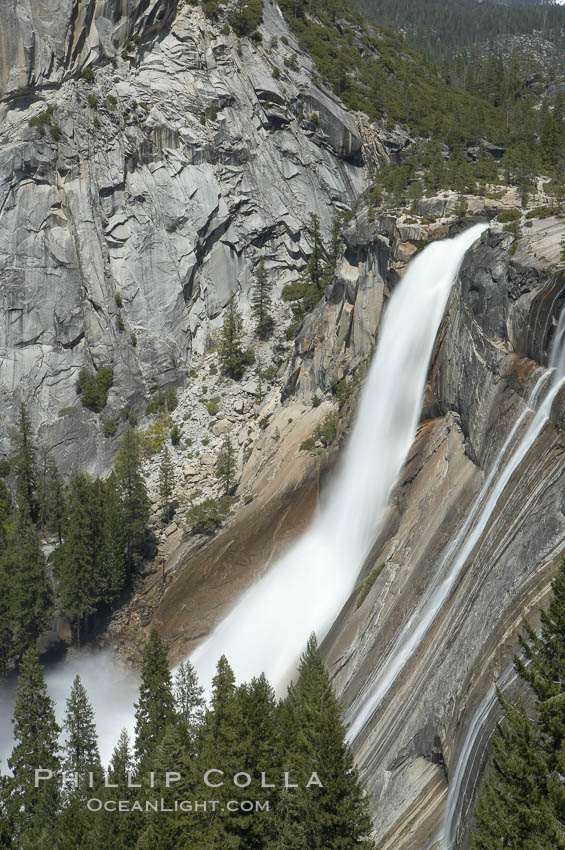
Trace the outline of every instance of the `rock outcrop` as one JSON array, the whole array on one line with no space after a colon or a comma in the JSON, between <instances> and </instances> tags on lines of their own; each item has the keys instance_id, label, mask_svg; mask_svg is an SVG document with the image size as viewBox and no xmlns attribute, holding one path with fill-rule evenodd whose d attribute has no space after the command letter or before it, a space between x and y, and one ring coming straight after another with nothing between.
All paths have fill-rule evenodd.
<instances>
[{"instance_id":1,"label":"rock outcrop","mask_svg":"<svg viewBox=\"0 0 565 850\"><path fill-rule=\"evenodd\" d=\"M516 650L516 633L524 616L534 611L545 598L565 540L563 391L557 394L550 417L493 502L489 472L498 464L497 482L534 418L524 407L547 362L564 295L559 275L527 261L529 233L511 258L512 237L494 225L467 256L438 335L421 425L360 582L375 568L378 575L367 595L355 590L323 645L333 679L352 721L362 696L393 642L430 587L450 545L447 568L462 554L457 581L410 659L353 745L369 793L378 846L393 850L423 850L441 828L447 796L474 711ZM154 619L170 638L176 660L199 638L194 623L209 629L229 603L231 592L241 588L266 565L254 558L256 535L265 533L261 517L281 518L284 540L290 540L310 514L315 467L302 462L295 434L293 444L283 425L304 416L314 395L328 400L341 378L355 375L374 347L383 302L395 284L407 243L401 241L402 223L386 228L361 213L347 231L343 260L323 299L300 329L286 374L282 405L246 465L246 486L263 470L256 511L236 518L208 552L183 562ZM467 817L494 718L478 734L464 808ZM449 220L418 226L418 238L433 238L456 224ZM213 592L209 601L191 567L201 563ZM473 509L476 540L461 533ZM226 569L225 554L233 548L235 570ZM185 600L194 594L197 602L188 618ZM465 815L459 825L459 846L464 846ZM272 444L275 430L281 428L281 446ZM520 416L514 437L497 459ZM268 534L269 560L276 551ZM300 523L290 508L299 504ZM268 458L260 457L270 445Z\"/></svg>"},{"instance_id":2,"label":"rock outcrop","mask_svg":"<svg viewBox=\"0 0 565 850\"><path fill-rule=\"evenodd\" d=\"M448 571L460 559L457 581L424 635L413 657L401 666L399 674L354 744L358 763L369 788L379 848L422 850L437 834L450 781L474 709L516 650L515 636L523 617L535 609L547 592L565 542L563 392L557 393L548 421L496 497L486 475L496 466L498 483L506 465L516 454L534 414L526 411L511 443L502 449L545 365L563 299L562 281L553 273L509 259L510 236L494 229L468 254L440 331L430 377L430 393L435 405L435 418L423 422L366 569L386 565L359 607L354 593L324 645L336 685L354 719L366 689L443 563ZM472 507L476 507L470 535L461 532ZM477 499L486 485L487 498ZM481 733L488 741L489 725ZM464 822L458 836L463 842Z\"/></svg>"},{"instance_id":3,"label":"rock outcrop","mask_svg":"<svg viewBox=\"0 0 565 850\"><path fill-rule=\"evenodd\" d=\"M107 471L117 444L103 435L102 422L112 418L120 435L124 408L143 418L147 399L162 385L186 387L174 419L183 439L175 455L178 475L210 494L215 453L226 433L237 443L239 496L249 497L210 546L183 539L182 520L161 530L161 565L142 578L137 608L123 609L109 641L158 623L177 661L208 631L233 599L307 523L338 449L302 448L326 416L337 412L336 387L347 378L352 396L376 342L383 306L411 256L428 240L447 236L465 223L453 218L454 194L419 201L416 217L360 211L347 228L335 278L290 345L283 332L291 308L278 300L283 286L299 277L311 249L303 227L314 210L327 233L334 211L349 209L367 184L362 155L368 145L400 160L411 139L400 130L371 139L327 89L312 85L311 60L300 51L276 4L265 3L261 42L243 39L207 20L199 7L159 0L125 3L52 0L48 5L8 0L0 40L0 256L0 456L9 455L18 402L27 400L41 444L52 449L62 470ZM421 426L385 518L362 577L384 564L363 600L354 592L323 645L336 687L353 719L369 682L431 583L449 545L464 552L461 531L514 425L523 415L501 461L503 467L533 420L525 405L546 363L563 299L561 278L550 269L559 260L560 221L536 220L510 253L512 237L495 226L469 254L452 295L435 350ZM376 837L381 850L421 850L434 838L470 717L489 684L511 659L520 620L545 597L565 539L563 390L542 429L494 502L460 566L457 579L421 642L354 743L358 763L369 790ZM243 315L247 342L253 341L250 295L258 260L264 259L275 290L277 329L271 341L253 345L272 373L263 399L251 375L236 389L220 390L215 414L202 404L217 386L214 347L226 306L234 297ZM115 378L102 416L82 408L74 387L80 368L96 369L111 364ZM466 219L495 216L499 203L473 199ZM186 376L196 362L205 374Z\"/></svg>"},{"instance_id":4,"label":"rock outcrop","mask_svg":"<svg viewBox=\"0 0 565 850\"><path fill-rule=\"evenodd\" d=\"M134 39L137 43L168 26L173 19L177 8L177 0L79 0L52 0L40 3L29 0L7 0L3 5L2 29L0 33L0 99L37 95L38 89L59 85L63 80L102 59L117 58L129 40Z\"/></svg>"},{"instance_id":5,"label":"rock outcrop","mask_svg":"<svg viewBox=\"0 0 565 850\"><path fill-rule=\"evenodd\" d=\"M124 408L142 416L147 398L162 384L182 384L192 355L202 355L222 324L224 307L235 296L248 330L251 326L249 298L255 266L264 257L276 298L284 285L297 277L311 248L302 230L311 211L317 211L326 230L336 209L347 209L366 183L355 122L332 94L312 85L310 59L300 52L276 5L265 4L262 44L219 32L198 7L186 5L170 24L174 6L164 1L125 7L121 12L141 39L131 43L126 58L118 57L96 69L93 79L70 79L50 88L84 62L88 45L101 51L90 37L66 56L76 37L58 27L60 66L37 50L11 88L34 87L33 97L1 106L3 129L0 141L0 308L0 388L6 400L0 415L0 453L9 453L9 432L20 399L30 402L32 418L42 442L52 448L63 471L80 463L92 473L107 470L116 443L101 436L101 418L118 421ZM96 370L103 365L114 366L114 383L102 417L81 408L74 386L80 367ZM29 21L35 40L49 41L54 24ZM11 10L5 37L28 20L20 7ZM142 37L158 21L167 26L153 42ZM97 4L92 16L93 28L108 4ZM75 14L85 15L90 5L74 4ZM291 70L282 59L295 55Z\"/></svg>"}]
</instances>

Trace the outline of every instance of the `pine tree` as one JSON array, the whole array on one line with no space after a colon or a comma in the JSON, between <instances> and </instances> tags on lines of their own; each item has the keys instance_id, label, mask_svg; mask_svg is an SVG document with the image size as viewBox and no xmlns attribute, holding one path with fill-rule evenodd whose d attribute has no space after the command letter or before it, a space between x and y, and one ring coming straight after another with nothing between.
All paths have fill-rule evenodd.
<instances>
[{"instance_id":1,"label":"pine tree","mask_svg":"<svg viewBox=\"0 0 565 850\"><path fill-rule=\"evenodd\" d=\"M232 442L230 438L226 437L223 443L218 456L216 466L216 475L223 485L225 495L229 494L232 489L236 471L236 466L237 456Z\"/></svg>"},{"instance_id":2,"label":"pine tree","mask_svg":"<svg viewBox=\"0 0 565 850\"><path fill-rule=\"evenodd\" d=\"M282 777L282 764L279 760L278 733L276 718L276 706L275 693L263 673L249 682L241 685L237 692L241 730L239 736L243 754L240 770L247 772L253 779L252 784L243 790L244 798L260 799L262 795L268 794L270 807L268 812L241 814L235 824L242 846L249 850L261 850L276 837L275 810L279 803L279 793L277 789L271 789L267 792L262 788L259 778L264 771L267 775L267 781L273 783L275 777Z\"/></svg>"},{"instance_id":3,"label":"pine tree","mask_svg":"<svg viewBox=\"0 0 565 850\"><path fill-rule=\"evenodd\" d=\"M565 848L565 793L562 780L565 769L565 560L564 557L552 586L553 596L547 611L541 613L541 631L539 638L528 622L524 624L525 634L519 637L524 657L515 658L515 670L535 695L535 718L530 720L522 704L508 703L498 694L504 717L492 742L487 773L480 792L475 813L475 828L472 840L473 850L495 850L512 846L516 850L545 850L551 848Z\"/></svg>"},{"instance_id":4,"label":"pine tree","mask_svg":"<svg viewBox=\"0 0 565 850\"><path fill-rule=\"evenodd\" d=\"M67 512L66 497L66 489L65 484L54 460L50 455L43 453L41 468L41 473L39 477L39 519L42 527L57 535L59 543L62 544L63 530Z\"/></svg>"},{"instance_id":5,"label":"pine tree","mask_svg":"<svg viewBox=\"0 0 565 850\"><path fill-rule=\"evenodd\" d=\"M11 531L10 527L13 511L11 495L3 479L0 477L0 679L6 674L12 651L13 605L12 595L13 591L13 583L10 579L11 568L8 543Z\"/></svg>"},{"instance_id":6,"label":"pine tree","mask_svg":"<svg viewBox=\"0 0 565 850\"><path fill-rule=\"evenodd\" d=\"M66 737L63 753L63 770L74 775L75 781L65 788L66 794L65 806L57 824L56 846L59 850L94 849L92 831L96 815L88 810L86 804L89 797L98 797L103 785L103 774L100 761L93 709L78 674L74 679L69 698L67 699L64 726Z\"/></svg>"},{"instance_id":7,"label":"pine tree","mask_svg":"<svg viewBox=\"0 0 565 850\"><path fill-rule=\"evenodd\" d=\"M221 335L219 349L219 358L222 371L225 375L237 380L242 377L244 370L244 356L242 348L242 321L241 316L235 304L234 298L232 298L226 309Z\"/></svg>"},{"instance_id":8,"label":"pine tree","mask_svg":"<svg viewBox=\"0 0 565 850\"><path fill-rule=\"evenodd\" d=\"M329 246L327 250L327 264L324 273L324 285L330 283L336 269L341 247L341 234L343 223L343 217L341 213L337 212L333 216L331 229Z\"/></svg>"},{"instance_id":9,"label":"pine tree","mask_svg":"<svg viewBox=\"0 0 565 850\"><path fill-rule=\"evenodd\" d=\"M173 464L169 450L165 443L161 453L161 458L159 470L159 493L161 501L161 511L163 519L166 522L170 520L173 514L174 469Z\"/></svg>"},{"instance_id":10,"label":"pine tree","mask_svg":"<svg viewBox=\"0 0 565 850\"><path fill-rule=\"evenodd\" d=\"M168 723L174 719L174 701L171 678L167 660L167 648L156 629L152 629L143 656L139 701L135 704L136 732L135 752L139 763L143 762L154 750L162 736Z\"/></svg>"},{"instance_id":11,"label":"pine tree","mask_svg":"<svg viewBox=\"0 0 565 850\"><path fill-rule=\"evenodd\" d=\"M145 530L149 517L150 510L146 486L141 470L141 456L138 433L129 428L123 434L114 465L116 479L122 498L124 527L127 535L127 562L129 570L133 569L137 562L144 540Z\"/></svg>"},{"instance_id":12,"label":"pine tree","mask_svg":"<svg viewBox=\"0 0 565 850\"><path fill-rule=\"evenodd\" d=\"M100 482L102 489L103 521L103 550L100 580L102 591L102 599L107 603L112 603L120 594L126 583L127 530L124 523L122 503L115 475L113 472L104 482Z\"/></svg>"},{"instance_id":13,"label":"pine tree","mask_svg":"<svg viewBox=\"0 0 565 850\"><path fill-rule=\"evenodd\" d=\"M4 558L0 554L0 680L8 672L10 659L12 654L12 588Z\"/></svg>"},{"instance_id":14,"label":"pine tree","mask_svg":"<svg viewBox=\"0 0 565 850\"><path fill-rule=\"evenodd\" d=\"M309 255L307 267L310 281L312 285L319 289L323 276L324 261L326 257L326 252L321 233L320 221L319 216L315 213L311 213L309 224L307 230L312 249L311 254Z\"/></svg>"},{"instance_id":15,"label":"pine tree","mask_svg":"<svg viewBox=\"0 0 565 850\"><path fill-rule=\"evenodd\" d=\"M271 313L271 299L272 283L270 280L263 260L261 260L257 267L256 280L251 299L252 314L256 320L256 334L263 339L269 335L273 327L273 319Z\"/></svg>"},{"instance_id":16,"label":"pine tree","mask_svg":"<svg viewBox=\"0 0 565 850\"><path fill-rule=\"evenodd\" d=\"M197 776L197 766L185 749L182 731L177 723L170 723L166 728L152 755L151 768L155 773L155 787L150 791L151 795L163 800L165 809L173 809L175 800L197 799L201 776ZM145 817L145 825L143 833L136 846L138 850L177 850L177 848L199 848L210 846L202 841L203 836L198 824L199 818L189 818L183 812L165 811L158 813L149 812ZM167 787L165 772L177 771L181 779ZM149 793L142 790L139 795L145 796Z\"/></svg>"},{"instance_id":17,"label":"pine tree","mask_svg":"<svg viewBox=\"0 0 565 850\"><path fill-rule=\"evenodd\" d=\"M231 777L241 770L245 753L242 737L242 721L234 674L225 656L221 656L212 682L210 707L207 713L202 735L201 763L208 768L220 768L226 777ZM240 813L236 812L229 814L223 810L228 800L237 799L237 789L225 782L223 787L214 788L214 795L220 805L220 811L206 816L201 820L205 835L201 847L243 848L239 839L239 823ZM221 781L222 777L213 776L213 781Z\"/></svg>"},{"instance_id":18,"label":"pine tree","mask_svg":"<svg viewBox=\"0 0 565 850\"><path fill-rule=\"evenodd\" d=\"M70 695L67 700L64 727L66 734L66 739L63 751L63 770L79 774L79 779L84 779L88 772L100 773L101 767L93 709L89 701L87 693L78 674L74 678Z\"/></svg>"},{"instance_id":19,"label":"pine tree","mask_svg":"<svg viewBox=\"0 0 565 850\"><path fill-rule=\"evenodd\" d=\"M188 658L178 666L174 679L174 695L176 712L179 724L184 731L185 746L189 754L194 755L196 751L196 744L204 722L205 712L204 689L199 685L196 671Z\"/></svg>"},{"instance_id":20,"label":"pine tree","mask_svg":"<svg viewBox=\"0 0 565 850\"><path fill-rule=\"evenodd\" d=\"M35 645L36 640L47 627L54 613L52 588L46 573L46 565L38 533L33 525L26 505L24 509L18 509L14 529L5 554L5 562L10 575L11 591L11 606L14 625L14 653L19 658L27 648Z\"/></svg>"},{"instance_id":21,"label":"pine tree","mask_svg":"<svg viewBox=\"0 0 565 850\"><path fill-rule=\"evenodd\" d=\"M4 480L0 477L0 547L3 548L7 542L9 531L9 526L13 516L13 504L10 492Z\"/></svg>"},{"instance_id":22,"label":"pine tree","mask_svg":"<svg viewBox=\"0 0 565 850\"><path fill-rule=\"evenodd\" d=\"M94 847L98 850L129 850L136 846L136 837L141 827L139 814L102 809L94 816L92 830ZM123 729L120 734L117 744L113 752L108 770L107 783L108 787L103 789L99 795L104 800L124 800L131 803L134 793L128 782L128 775L134 771L129 738L127 731Z\"/></svg>"},{"instance_id":23,"label":"pine tree","mask_svg":"<svg viewBox=\"0 0 565 850\"><path fill-rule=\"evenodd\" d=\"M488 772L475 809L475 829L471 841L471 850L504 850L509 847L519 850L551 850L564 847L563 836L559 837L559 830L548 801L546 779L548 768L540 734L528 717L523 706L506 703L499 694L505 717L492 741Z\"/></svg>"},{"instance_id":24,"label":"pine tree","mask_svg":"<svg viewBox=\"0 0 565 850\"><path fill-rule=\"evenodd\" d=\"M13 719L15 746L7 763L13 775L8 781L7 808L15 844L18 848L48 848L52 846L52 833L59 806L59 787L54 775L61 771L58 756L58 735L60 731L55 718L54 704L48 694L35 649L29 648L24 654L20 668ZM53 770L53 780L41 781L35 788L35 769Z\"/></svg>"},{"instance_id":25,"label":"pine tree","mask_svg":"<svg viewBox=\"0 0 565 850\"><path fill-rule=\"evenodd\" d=\"M69 518L65 535L65 541L59 556L57 567L60 603L65 613L76 620L77 632L77 643L80 647L81 627L85 619L95 612L101 596L99 564L103 539L102 534L100 508L96 486L85 474L76 474L71 483L69 498Z\"/></svg>"},{"instance_id":26,"label":"pine tree","mask_svg":"<svg viewBox=\"0 0 565 850\"><path fill-rule=\"evenodd\" d=\"M18 430L15 440L17 448L17 452L14 461L14 466L17 482L17 501L21 510L26 509L34 523L38 517L38 505L36 491L36 472L37 454L33 439L33 432L31 420L28 413L26 405L22 402L19 409Z\"/></svg>"},{"instance_id":27,"label":"pine tree","mask_svg":"<svg viewBox=\"0 0 565 850\"><path fill-rule=\"evenodd\" d=\"M340 706L333 692L330 681L317 647L317 640L313 634L301 659L297 685L289 691L289 697L294 713L296 731L291 753L306 784L314 772L324 786L313 784L309 787L300 786L296 791L300 819L309 847L327 850L341 850L346 847L357 846L375 848L369 836L372 828L367 805L353 760L352 752L345 740L345 727Z\"/></svg>"}]
</instances>

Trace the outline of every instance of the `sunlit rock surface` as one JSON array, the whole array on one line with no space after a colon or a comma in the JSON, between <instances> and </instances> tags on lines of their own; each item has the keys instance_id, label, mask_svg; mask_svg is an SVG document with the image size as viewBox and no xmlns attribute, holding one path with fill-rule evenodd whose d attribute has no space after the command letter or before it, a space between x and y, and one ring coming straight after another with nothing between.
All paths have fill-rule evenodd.
<instances>
[{"instance_id":1,"label":"sunlit rock surface","mask_svg":"<svg viewBox=\"0 0 565 850\"><path fill-rule=\"evenodd\" d=\"M249 299L256 264L264 257L276 298L285 284L297 277L311 248L303 229L311 212L317 212L327 233L334 211L348 208L366 183L356 122L333 95L312 85L310 59L297 51L299 71L284 70L276 81L271 72L298 49L277 7L266 3L263 26L264 45L222 33L205 18L199 7L185 6L170 26L171 4L147 4L137 26L134 8L123 11L141 39L131 43L130 59L103 60L93 80L70 79L53 88L46 70L24 72L34 93L1 105L0 166L0 390L6 394L0 421L0 452L9 450L8 430L20 400L28 401L39 438L53 447L59 464L67 470L79 460L90 472L107 470L116 443L101 436L99 417L81 408L74 386L80 367L114 366L114 382L103 418L118 418L124 406L143 414L147 397L160 385L183 382L192 354L201 355L221 326L225 306L234 295L249 330L252 326ZM268 49L271 35L287 34L289 44ZM25 7L8 14L10 27L20 27ZM44 30L30 22L38 40ZM66 70L74 66L69 58L60 60ZM151 33L158 17L163 31ZM53 109L47 120L40 118L48 107ZM47 40L54 25L45 22ZM309 120L318 109L319 124ZM36 117L43 128L28 125Z\"/></svg>"}]
</instances>

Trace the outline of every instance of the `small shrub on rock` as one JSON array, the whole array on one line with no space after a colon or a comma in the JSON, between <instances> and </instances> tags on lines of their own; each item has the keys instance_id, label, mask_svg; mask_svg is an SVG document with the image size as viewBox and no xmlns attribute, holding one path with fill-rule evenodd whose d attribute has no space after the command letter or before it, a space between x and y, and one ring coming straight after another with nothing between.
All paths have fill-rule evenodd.
<instances>
[{"instance_id":1,"label":"small shrub on rock","mask_svg":"<svg viewBox=\"0 0 565 850\"><path fill-rule=\"evenodd\" d=\"M93 374L89 372L86 368L81 369L76 384L76 388L81 397L81 402L83 406L93 411L98 413L105 407L107 400L108 392L113 383L113 371L112 367L106 366L101 368Z\"/></svg>"}]
</instances>

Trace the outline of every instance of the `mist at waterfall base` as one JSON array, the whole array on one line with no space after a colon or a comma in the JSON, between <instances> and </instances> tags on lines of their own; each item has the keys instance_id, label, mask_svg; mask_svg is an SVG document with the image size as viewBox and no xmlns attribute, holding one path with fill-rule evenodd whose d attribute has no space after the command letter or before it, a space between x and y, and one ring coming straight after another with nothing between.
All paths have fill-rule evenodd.
<instances>
[{"instance_id":1,"label":"mist at waterfall base","mask_svg":"<svg viewBox=\"0 0 565 850\"><path fill-rule=\"evenodd\" d=\"M134 731L134 703L138 700L139 678L136 672L127 667L112 652L105 650L82 650L75 652L62 662L47 663L44 673L49 695L55 701L57 720L62 727L66 704L75 675L79 674L93 706L98 735L100 754L103 765L108 765L122 728L126 728L132 742ZM11 720L16 697L16 677L11 677L0 689L0 772L7 773L7 760L13 748L13 729ZM63 732L62 741L66 738Z\"/></svg>"},{"instance_id":2,"label":"mist at waterfall base","mask_svg":"<svg viewBox=\"0 0 565 850\"><path fill-rule=\"evenodd\" d=\"M191 656L203 685L208 691L219 658L225 653L240 682L264 672L271 683L278 687L291 675L312 631L321 641L353 589L371 545L376 536L392 488L402 468L416 432L434 340L453 284L466 252L489 225L479 223L450 240L432 243L411 262L404 276L391 296L381 326L377 348L360 400L357 419L324 504L320 507L308 531L259 581L243 594L233 609Z\"/></svg>"},{"instance_id":3,"label":"mist at waterfall base","mask_svg":"<svg viewBox=\"0 0 565 850\"><path fill-rule=\"evenodd\" d=\"M321 640L352 590L387 503L387 499L415 435L434 340L457 272L466 251L488 225L476 225L453 239L431 244L413 260L390 299L381 327L378 347L361 397L358 418L326 502L302 540L238 601L234 609L192 656L202 681L208 688L219 657L225 652L241 681L265 671L272 684L280 683L293 668L312 630ZM103 650L80 650L63 661L46 665L45 674L49 693L55 701L58 721L61 725L74 676L79 673L93 705L103 765L108 763L122 727L134 736L134 704L138 697L139 677L110 652ZM4 773L13 744L11 719L15 700L15 678L0 686L0 768Z\"/></svg>"}]
</instances>

